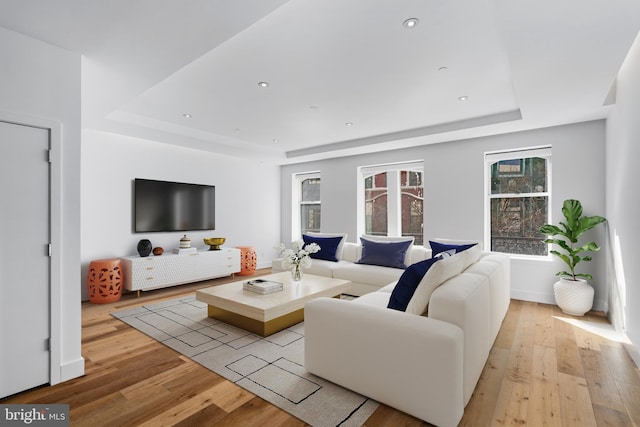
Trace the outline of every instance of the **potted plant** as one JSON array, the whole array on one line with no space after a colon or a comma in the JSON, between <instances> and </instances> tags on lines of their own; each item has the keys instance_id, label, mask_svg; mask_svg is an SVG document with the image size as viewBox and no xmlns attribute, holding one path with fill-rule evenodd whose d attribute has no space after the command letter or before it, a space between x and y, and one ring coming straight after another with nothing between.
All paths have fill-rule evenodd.
<instances>
[{"instance_id":1,"label":"potted plant","mask_svg":"<svg viewBox=\"0 0 640 427\"><path fill-rule=\"evenodd\" d=\"M554 293L557 305L567 314L581 316L591 309L593 304L594 290L587 281L593 279L589 273L576 273L576 266L581 262L591 261L592 257L588 253L597 251L601 248L594 242L590 242L580 245L578 241L581 235L607 220L602 216L582 216L583 210L580 200L568 199L563 202L562 212L566 222L560 222L559 226L548 224L543 225L540 229L541 234L549 236L544 243L557 245L560 249L549 251L554 255L560 258L568 267L570 271L560 271L556 275L562 278L554 284Z\"/></svg>"}]
</instances>

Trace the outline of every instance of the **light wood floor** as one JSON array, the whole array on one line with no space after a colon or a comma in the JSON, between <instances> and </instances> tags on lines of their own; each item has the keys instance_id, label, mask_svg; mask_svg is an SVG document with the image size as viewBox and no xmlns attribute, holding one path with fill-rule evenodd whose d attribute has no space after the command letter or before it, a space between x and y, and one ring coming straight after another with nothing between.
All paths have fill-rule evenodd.
<instances>
[{"instance_id":1,"label":"light wood floor","mask_svg":"<svg viewBox=\"0 0 640 427\"><path fill-rule=\"evenodd\" d=\"M143 293L140 298L128 293L117 303L98 305L84 303L82 307L83 339L82 352L86 362L86 376L57 385L43 387L3 399L0 403L65 403L70 405L71 426L177 425L182 426L303 426L299 420L110 316L111 311L191 293L200 288L230 282L230 277L211 281ZM621 344L590 331L608 327L608 322L601 314L591 313L583 318L575 318L563 314L554 306L513 300L473 396L465 411L461 426L640 426L640 372ZM429 424L382 405L367 421L366 426L425 426ZM258 274L267 274L270 270L260 270Z\"/></svg>"}]
</instances>

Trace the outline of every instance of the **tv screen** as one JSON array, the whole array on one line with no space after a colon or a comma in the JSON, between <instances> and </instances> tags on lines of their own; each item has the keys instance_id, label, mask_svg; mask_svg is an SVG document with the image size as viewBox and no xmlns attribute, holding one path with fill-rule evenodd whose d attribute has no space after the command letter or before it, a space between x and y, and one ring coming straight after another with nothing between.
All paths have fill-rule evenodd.
<instances>
[{"instance_id":1,"label":"tv screen","mask_svg":"<svg viewBox=\"0 0 640 427\"><path fill-rule=\"evenodd\" d=\"M143 179L134 179L134 229L135 233L154 232L208 230L215 230L215 186L172 182Z\"/></svg>"}]
</instances>

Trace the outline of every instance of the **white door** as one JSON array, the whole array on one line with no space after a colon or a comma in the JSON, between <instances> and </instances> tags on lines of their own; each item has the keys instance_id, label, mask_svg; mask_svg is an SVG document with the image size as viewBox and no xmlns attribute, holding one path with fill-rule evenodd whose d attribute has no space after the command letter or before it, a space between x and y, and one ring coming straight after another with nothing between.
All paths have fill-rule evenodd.
<instances>
[{"instance_id":1,"label":"white door","mask_svg":"<svg viewBox=\"0 0 640 427\"><path fill-rule=\"evenodd\" d=\"M48 344L50 333L50 260L48 250L50 239L49 167L48 154L50 137L48 130L3 122L0 121L0 398L50 382L50 358Z\"/></svg>"}]
</instances>

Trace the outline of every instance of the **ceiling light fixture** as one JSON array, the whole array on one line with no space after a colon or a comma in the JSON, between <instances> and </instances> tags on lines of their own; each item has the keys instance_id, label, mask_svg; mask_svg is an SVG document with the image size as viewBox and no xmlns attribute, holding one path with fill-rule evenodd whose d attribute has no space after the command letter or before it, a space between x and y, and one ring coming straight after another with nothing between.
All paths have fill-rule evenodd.
<instances>
[{"instance_id":1,"label":"ceiling light fixture","mask_svg":"<svg viewBox=\"0 0 640 427\"><path fill-rule=\"evenodd\" d=\"M461 96L457 99L460 101L466 101L468 98L468 96Z\"/></svg>"},{"instance_id":2,"label":"ceiling light fixture","mask_svg":"<svg viewBox=\"0 0 640 427\"><path fill-rule=\"evenodd\" d=\"M354 124L351 122L346 122L345 125L347 126L351 126Z\"/></svg>"},{"instance_id":3,"label":"ceiling light fixture","mask_svg":"<svg viewBox=\"0 0 640 427\"><path fill-rule=\"evenodd\" d=\"M192 118L192 115L188 113L186 113L182 115L184 116L182 117L187 118Z\"/></svg>"},{"instance_id":4,"label":"ceiling light fixture","mask_svg":"<svg viewBox=\"0 0 640 427\"><path fill-rule=\"evenodd\" d=\"M448 70L448 67L446 66L442 66L438 68L438 71L444 71Z\"/></svg>"},{"instance_id":5,"label":"ceiling light fixture","mask_svg":"<svg viewBox=\"0 0 640 427\"><path fill-rule=\"evenodd\" d=\"M264 81L262 81L258 83L258 86L262 88L266 88L269 87L269 83Z\"/></svg>"},{"instance_id":6,"label":"ceiling light fixture","mask_svg":"<svg viewBox=\"0 0 640 427\"><path fill-rule=\"evenodd\" d=\"M272 140L274 143L278 143L279 141L280 140L275 138Z\"/></svg>"},{"instance_id":7,"label":"ceiling light fixture","mask_svg":"<svg viewBox=\"0 0 640 427\"><path fill-rule=\"evenodd\" d=\"M410 19L406 19L403 23L403 27L406 29L411 29L416 27L419 23L420 22L418 18L408 18Z\"/></svg>"}]
</instances>

